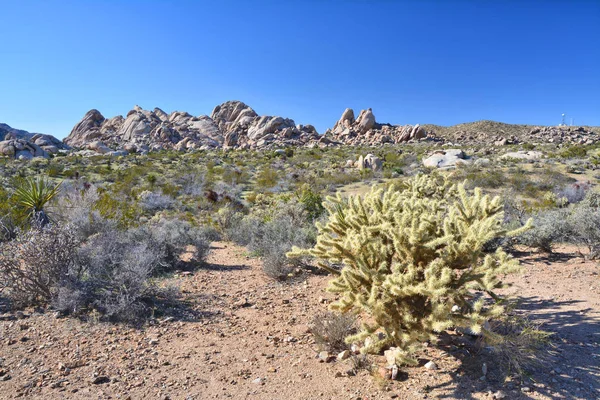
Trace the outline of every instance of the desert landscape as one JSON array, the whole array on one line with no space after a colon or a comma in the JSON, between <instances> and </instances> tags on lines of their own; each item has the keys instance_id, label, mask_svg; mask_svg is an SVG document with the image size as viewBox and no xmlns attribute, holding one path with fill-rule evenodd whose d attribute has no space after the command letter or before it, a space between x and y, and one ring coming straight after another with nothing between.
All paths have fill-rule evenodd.
<instances>
[{"instance_id":1,"label":"desert landscape","mask_svg":"<svg viewBox=\"0 0 600 400\"><path fill-rule=\"evenodd\" d=\"M0 399L185 400L228 399L263 400L593 400L600 399L600 48L600 1L348 0L344 1L140 0L114 1L0 0Z\"/></svg>"},{"instance_id":2,"label":"desert landscape","mask_svg":"<svg viewBox=\"0 0 600 400\"><path fill-rule=\"evenodd\" d=\"M126 116L107 119L92 109L64 141L3 126L2 168L0 272L3 276L0 369L1 398L136 398L385 399L451 398L456 399L593 399L599 396L600 272L596 259L600 237L600 204L597 200L599 128L518 126L485 121L452 127L380 125L369 108L356 117L350 108L324 135L284 117L262 117L237 100L217 106L210 117L135 108ZM379 312L364 302L344 313L334 306L346 295L325 290L338 271L354 266L352 256L291 256L292 247L309 249L325 236L324 226L337 220L335 202L350 208L353 200L388 199L378 188L401 197L412 190L426 190L426 203L440 195L443 221L451 218L451 199L462 186L473 201L483 201L478 221L495 221L490 240L467 239L466 254L478 260L467 271L485 267L481 260L498 256L496 278L465 289L465 307L493 286L498 292L485 304L502 304L501 314L467 314L472 320L461 328L461 318L428 329L404 350L403 338L389 344L384 328L372 332L383 344L377 349L370 337L343 341ZM401 260L422 255L425 249L409 247L414 254L369 247L380 240L367 235L364 244L347 247L354 254L388 254L405 268L388 272L386 278L406 275L411 268ZM460 318L461 312L448 291L438 300ZM497 203L479 199L478 192L498 197ZM455 286L467 274L457 265ZM375 210L359 226L375 223ZM390 211L399 219L400 206L393 206ZM420 204L412 196L407 204Z\"/></svg>"}]
</instances>

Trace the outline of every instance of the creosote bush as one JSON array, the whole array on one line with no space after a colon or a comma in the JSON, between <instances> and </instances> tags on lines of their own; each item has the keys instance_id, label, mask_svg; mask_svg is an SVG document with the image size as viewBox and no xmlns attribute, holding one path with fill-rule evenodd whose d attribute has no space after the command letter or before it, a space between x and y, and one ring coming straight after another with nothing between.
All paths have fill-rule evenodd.
<instances>
[{"instance_id":1,"label":"creosote bush","mask_svg":"<svg viewBox=\"0 0 600 400\"><path fill-rule=\"evenodd\" d=\"M484 254L483 247L486 242L507 235L516 235L529 228L529 224L517 231L506 232L503 226L503 205L498 197L483 196L478 188L472 194L466 191L464 184L455 185L440 175L434 174L429 176L419 175L407 181L399 188L391 187L386 191L374 189L363 197L358 196L329 198L325 206L330 216L326 224L317 224L318 231L317 244L311 249L294 249L288 257L311 256L318 260L318 265L337 276L329 283L328 290L338 295L340 299L331 305L332 310L344 313L366 314L372 322L363 324L359 332L346 338L347 343L363 341L370 336L372 343L362 349L366 352L379 352L385 348L395 346L397 364L416 364L411 354L420 342L435 339L435 334L451 327L469 327L474 333L480 333L485 322L502 314L504 310L493 290L503 287L498 275L517 271L520 267L518 261L512 258L500 248L493 254ZM330 268L326 262L342 263L341 271ZM476 296L478 292L489 295L489 302L482 296ZM458 306L461 312L453 312L453 306Z\"/></svg>"},{"instance_id":2,"label":"creosote bush","mask_svg":"<svg viewBox=\"0 0 600 400\"><path fill-rule=\"evenodd\" d=\"M5 294L11 299L16 306L25 306L51 302L57 294L59 288L72 270L76 262L77 249L79 244L71 229L67 228L62 229L55 226L35 226L27 231L18 231L14 239L0 244L0 277L2 288L6 290Z\"/></svg>"},{"instance_id":3,"label":"creosote bush","mask_svg":"<svg viewBox=\"0 0 600 400\"><path fill-rule=\"evenodd\" d=\"M313 204L307 204L292 198L265 198L259 195L257 203L248 215L234 212L230 206L220 210L219 216L226 238L246 247L254 254L263 258L263 270L270 277L277 280L285 280L297 265L301 264L298 259L288 259L285 254L295 246L309 246L314 243L315 231L310 211Z\"/></svg>"}]
</instances>

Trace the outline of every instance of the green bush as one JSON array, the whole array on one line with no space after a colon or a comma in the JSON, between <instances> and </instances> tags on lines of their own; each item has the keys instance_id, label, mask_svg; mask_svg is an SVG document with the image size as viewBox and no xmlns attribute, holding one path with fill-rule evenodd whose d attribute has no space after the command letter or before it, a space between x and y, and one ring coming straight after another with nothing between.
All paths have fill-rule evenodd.
<instances>
[{"instance_id":1,"label":"green bush","mask_svg":"<svg viewBox=\"0 0 600 400\"><path fill-rule=\"evenodd\" d=\"M418 343L435 338L434 332L440 332L451 327L469 327L474 333L480 333L485 322L504 313L498 301L488 305L482 297L475 297L475 291L488 293L493 300L500 300L492 291L503 286L497 275L518 271L520 264L500 248L493 254L484 254L483 247L487 242L508 235L503 226L503 207L498 197L491 199L476 188L472 195L465 190L464 184L454 185L445 178L435 174L431 176L420 175L405 182L400 190L392 186L386 191L374 189L365 196L329 198L325 206L330 216L326 224L317 224L318 231L317 244L310 250L294 249L288 257L311 256L317 259L320 267L336 275L327 289L340 297L331 309L344 313L366 314L371 322L363 324L361 332L346 338L348 343L363 341L370 337L370 344L365 343L364 352L378 352L393 345L396 363L416 364L416 360L411 355ZM519 230L509 233L513 235L529 228L529 224ZM332 267L327 263L340 264L341 270Z\"/></svg>"},{"instance_id":2,"label":"green bush","mask_svg":"<svg viewBox=\"0 0 600 400\"><path fill-rule=\"evenodd\" d=\"M587 153L587 151L584 147L580 146L571 146L569 147L564 149L559 152L559 156L562 158L582 158L586 157Z\"/></svg>"}]
</instances>

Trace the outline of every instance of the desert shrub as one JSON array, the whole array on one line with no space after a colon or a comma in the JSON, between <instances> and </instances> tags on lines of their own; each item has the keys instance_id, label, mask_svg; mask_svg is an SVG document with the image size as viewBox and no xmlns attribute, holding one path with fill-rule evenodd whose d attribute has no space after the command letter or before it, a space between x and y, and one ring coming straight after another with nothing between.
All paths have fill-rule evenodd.
<instances>
[{"instance_id":1,"label":"desert shrub","mask_svg":"<svg viewBox=\"0 0 600 400\"><path fill-rule=\"evenodd\" d=\"M140 207L146 211L152 211L165 210L174 208L176 204L176 200L171 196L155 192L145 191L140 194L138 198Z\"/></svg>"},{"instance_id":2,"label":"desert shrub","mask_svg":"<svg viewBox=\"0 0 600 400\"><path fill-rule=\"evenodd\" d=\"M588 183L577 182L572 184L567 185L561 189L557 190L556 193L557 197L561 199L565 199L568 203L572 204L577 203L583 200L588 190L590 189L591 185Z\"/></svg>"},{"instance_id":3,"label":"desert shrub","mask_svg":"<svg viewBox=\"0 0 600 400\"><path fill-rule=\"evenodd\" d=\"M134 226L140 214L140 209L137 205L137 201L134 201L123 194L105 190L99 190L99 198L94 204L94 210L98 211L102 217L117 221L120 227L125 228Z\"/></svg>"},{"instance_id":4,"label":"desert shrub","mask_svg":"<svg viewBox=\"0 0 600 400\"><path fill-rule=\"evenodd\" d=\"M524 375L529 370L551 362L551 352L547 351L550 347L552 334L541 329L541 323L537 323L523 316L511 312L498 319L491 321L489 329L481 339L483 343L492 354L495 360L506 374Z\"/></svg>"},{"instance_id":5,"label":"desert shrub","mask_svg":"<svg viewBox=\"0 0 600 400\"><path fill-rule=\"evenodd\" d=\"M569 229L569 237L570 241L578 245L586 246L588 250L590 258L594 259L600 257L600 194L590 191L580 203L573 205L567 220L560 221L564 224L565 222Z\"/></svg>"},{"instance_id":6,"label":"desert shrub","mask_svg":"<svg viewBox=\"0 0 600 400\"><path fill-rule=\"evenodd\" d=\"M255 178L255 184L258 189L263 189L263 190L272 188L276 186L279 180L279 176L276 170L269 166L265 166L258 172Z\"/></svg>"},{"instance_id":7,"label":"desert shrub","mask_svg":"<svg viewBox=\"0 0 600 400\"><path fill-rule=\"evenodd\" d=\"M440 332L450 327L468 327L475 333L481 332L484 322L502 314L504 310L493 291L503 286L497 275L513 272L519 269L519 263L501 249L492 254L485 254L482 247L491 240L509 234L503 227L502 204L499 197L491 199L478 189L471 194L467 192L463 184L455 185L439 174L429 176L421 175L406 181L400 189L392 187L386 191L374 189L363 197L357 196L329 198L325 206L329 213L327 224L318 224L317 244L309 250L294 249L288 256L311 256L320 261L318 265L335 275L327 290L339 296L339 300L332 304L331 309L343 313L365 313L371 322L363 324L359 333L346 338L347 344L370 338L371 342L363 348L363 352L377 352L394 345L397 363L416 364L411 354L419 342L435 339L434 332ZM486 303L484 298L474 296L476 290L489 294L493 303ZM341 271L330 268L323 261L342 263ZM515 235L528 228L528 225L510 234ZM454 305L460 306L461 312L452 312Z\"/></svg>"},{"instance_id":8,"label":"desert shrub","mask_svg":"<svg viewBox=\"0 0 600 400\"><path fill-rule=\"evenodd\" d=\"M204 192L205 188L206 180L205 174L201 173L187 173L177 178L177 182L181 187L181 193L185 195L194 196L201 196Z\"/></svg>"},{"instance_id":9,"label":"desert shrub","mask_svg":"<svg viewBox=\"0 0 600 400\"><path fill-rule=\"evenodd\" d=\"M573 145L560 151L559 156L562 158L582 158L586 156L587 155L587 151L585 147Z\"/></svg>"},{"instance_id":10,"label":"desert shrub","mask_svg":"<svg viewBox=\"0 0 600 400\"><path fill-rule=\"evenodd\" d=\"M300 202L303 206L308 215L309 219L314 220L318 219L325 211L325 209L322 204L323 200L320 194L312 190L309 186L306 185L302 187L300 192L299 199Z\"/></svg>"},{"instance_id":11,"label":"desert shrub","mask_svg":"<svg viewBox=\"0 0 600 400\"><path fill-rule=\"evenodd\" d=\"M518 238L519 243L546 252L551 253L555 244L566 239L568 237L570 229L567 223L567 219L569 214L567 210L563 209L552 209L550 210L543 210L538 212L533 215L533 228L522 233Z\"/></svg>"},{"instance_id":12,"label":"desert shrub","mask_svg":"<svg viewBox=\"0 0 600 400\"><path fill-rule=\"evenodd\" d=\"M170 271L180 267L185 264L180 258L183 253L191 253L193 261L202 262L208 253L210 243L207 232L203 227L195 227L191 223L177 219L162 219L155 223L147 224L134 229L130 229L127 233L132 239L141 243L148 243L148 246L159 252L161 256L159 260L160 271Z\"/></svg>"},{"instance_id":13,"label":"desert shrub","mask_svg":"<svg viewBox=\"0 0 600 400\"><path fill-rule=\"evenodd\" d=\"M310 330L314 337L315 341L320 348L333 352L338 351L343 351L349 347L345 340L350 335L355 333L357 327L356 322L356 318L352 315L328 312L319 314L314 317L310 326Z\"/></svg>"},{"instance_id":14,"label":"desert shrub","mask_svg":"<svg viewBox=\"0 0 600 400\"><path fill-rule=\"evenodd\" d=\"M158 180L157 176L153 174L149 174L146 176L146 180L152 189L155 186Z\"/></svg>"},{"instance_id":15,"label":"desert shrub","mask_svg":"<svg viewBox=\"0 0 600 400\"><path fill-rule=\"evenodd\" d=\"M294 267L299 265L303 260L290 260L284 255L294 246L308 246L314 243L315 233L313 222L303 204L292 199L267 199L259 196L258 204L254 206L253 212L243 217L241 213L233 214L229 211L222 211L222 218L227 220L228 225L225 229L225 236L238 244L245 246L256 255L262 257L264 261L264 270L267 275L275 279L282 280L288 276Z\"/></svg>"},{"instance_id":16,"label":"desert shrub","mask_svg":"<svg viewBox=\"0 0 600 400\"><path fill-rule=\"evenodd\" d=\"M61 225L69 225L70 229L80 241L84 241L89 237L97 233L115 230L117 226L116 220L106 218L101 215L99 211L94 209L96 203L99 199L99 195L97 189L94 185L83 185L66 183L62 185L60 194L56 197L56 203L53 208L53 212L57 221Z\"/></svg>"},{"instance_id":17,"label":"desert shrub","mask_svg":"<svg viewBox=\"0 0 600 400\"><path fill-rule=\"evenodd\" d=\"M122 231L111 231L92 236L78 251L77 262L69 280L62 285L53 303L60 311L76 313L87 308L97 310L109 319L119 321L135 321L148 313L148 305L157 293L157 289L150 278L158 267L164 254L149 242L140 241L139 238Z\"/></svg>"},{"instance_id":18,"label":"desert shrub","mask_svg":"<svg viewBox=\"0 0 600 400\"><path fill-rule=\"evenodd\" d=\"M0 216L0 243L5 242L11 240L15 238L17 233L17 227L13 219L9 216Z\"/></svg>"},{"instance_id":19,"label":"desert shrub","mask_svg":"<svg viewBox=\"0 0 600 400\"><path fill-rule=\"evenodd\" d=\"M0 280L10 299L19 306L37 305L49 302L57 295L58 288L67 278L75 263L78 241L68 227L60 228L54 225L36 226L29 230L19 232L14 239L0 244Z\"/></svg>"}]
</instances>

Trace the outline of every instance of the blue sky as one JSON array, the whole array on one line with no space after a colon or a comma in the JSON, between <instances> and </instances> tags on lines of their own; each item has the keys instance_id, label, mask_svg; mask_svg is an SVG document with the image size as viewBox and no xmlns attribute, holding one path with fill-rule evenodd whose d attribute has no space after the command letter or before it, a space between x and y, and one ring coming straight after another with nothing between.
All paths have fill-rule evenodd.
<instances>
[{"instance_id":1,"label":"blue sky","mask_svg":"<svg viewBox=\"0 0 600 400\"><path fill-rule=\"evenodd\" d=\"M136 103L147 109L159 107L166 111L183 110L195 115L210 114L214 106L231 98L244 101L262 115L280 115L304 124L313 123L320 132L333 125L347 106L355 109L372 108L379 122L452 124L485 119L514 123L557 124L563 111L578 124L600 125L600 1L415 1L369 1L347 0L263 1L39 0L0 0L0 120L14 127L64 137L89 109L96 108L107 117L127 113Z\"/></svg>"}]
</instances>

